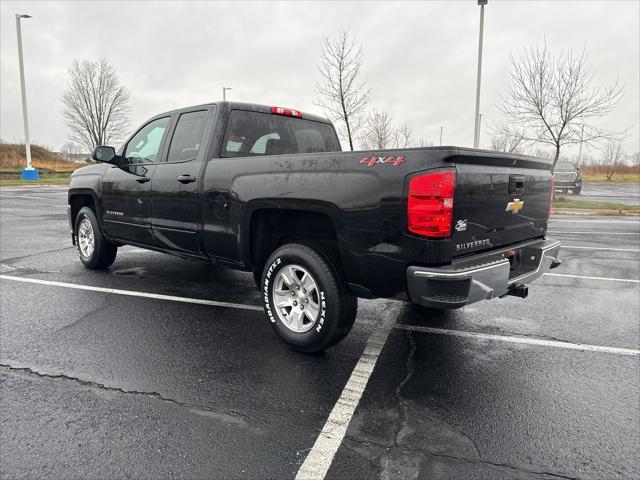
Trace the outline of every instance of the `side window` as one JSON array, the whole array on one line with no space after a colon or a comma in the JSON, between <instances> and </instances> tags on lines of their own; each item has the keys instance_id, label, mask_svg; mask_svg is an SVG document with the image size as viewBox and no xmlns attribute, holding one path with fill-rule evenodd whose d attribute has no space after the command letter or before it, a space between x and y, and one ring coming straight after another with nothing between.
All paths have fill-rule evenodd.
<instances>
[{"instance_id":1,"label":"side window","mask_svg":"<svg viewBox=\"0 0 640 480\"><path fill-rule=\"evenodd\" d=\"M327 123L303 118L243 110L232 110L229 115L222 146L221 157L232 157L305 153L339 151L340 147L333 127Z\"/></svg>"},{"instance_id":2,"label":"side window","mask_svg":"<svg viewBox=\"0 0 640 480\"><path fill-rule=\"evenodd\" d=\"M140 129L129 142L126 147L124 156L128 164L154 163L159 152L161 142L170 120L170 116L154 120Z\"/></svg>"},{"instance_id":3,"label":"side window","mask_svg":"<svg viewBox=\"0 0 640 480\"><path fill-rule=\"evenodd\" d=\"M190 112L181 114L174 132L171 142L167 159L169 162L184 161L188 161L196 159L200 150L208 113L205 109L204 111Z\"/></svg>"}]
</instances>

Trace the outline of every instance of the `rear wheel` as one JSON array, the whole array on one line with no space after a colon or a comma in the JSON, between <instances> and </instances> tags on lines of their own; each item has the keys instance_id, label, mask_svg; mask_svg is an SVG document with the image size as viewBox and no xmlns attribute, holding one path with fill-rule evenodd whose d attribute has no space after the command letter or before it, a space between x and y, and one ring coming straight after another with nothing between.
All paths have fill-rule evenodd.
<instances>
[{"instance_id":1,"label":"rear wheel","mask_svg":"<svg viewBox=\"0 0 640 480\"><path fill-rule=\"evenodd\" d=\"M102 234L96 217L93 210L88 207L83 207L79 212L76 218L75 227L76 243L80 259L87 268L94 269L104 269L111 265L115 260L117 253L117 246L104 238Z\"/></svg>"},{"instance_id":2,"label":"rear wheel","mask_svg":"<svg viewBox=\"0 0 640 480\"><path fill-rule=\"evenodd\" d=\"M273 253L267 262L262 276L261 285L263 305L275 331L283 340L298 350L309 353L319 352L341 341L351 331L357 312L357 300L346 284L334 252L315 245L294 243L282 246Z\"/></svg>"}]
</instances>

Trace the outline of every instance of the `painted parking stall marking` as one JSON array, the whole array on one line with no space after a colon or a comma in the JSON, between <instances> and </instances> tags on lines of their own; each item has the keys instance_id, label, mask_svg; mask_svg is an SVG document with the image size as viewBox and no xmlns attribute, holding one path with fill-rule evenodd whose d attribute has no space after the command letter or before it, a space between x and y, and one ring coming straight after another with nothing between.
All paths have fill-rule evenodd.
<instances>
[{"instance_id":1,"label":"painted parking stall marking","mask_svg":"<svg viewBox=\"0 0 640 480\"><path fill-rule=\"evenodd\" d=\"M601 247L582 246L578 246L562 245L560 249L581 249L588 250L607 251L630 252L640 252L640 249L617 248Z\"/></svg>"},{"instance_id":2,"label":"painted parking stall marking","mask_svg":"<svg viewBox=\"0 0 640 480\"><path fill-rule=\"evenodd\" d=\"M565 274L553 273L545 273L544 276L548 276L559 277L580 279L589 280L608 281L621 282L636 283L640 283L640 280L630 279L612 278L606 277L586 276Z\"/></svg>"},{"instance_id":3,"label":"painted parking stall marking","mask_svg":"<svg viewBox=\"0 0 640 480\"><path fill-rule=\"evenodd\" d=\"M622 220L581 220L583 219L577 220L563 219L561 220L551 219L550 223L583 223L606 224L613 224L636 225L640 225L640 222L633 220L626 221Z\"/></svg>"},{"instance_id":4,"label":"painted parking stall marking","mask_svg":"<svg viewBox=\"0 0 640 480\"><path fill-rule=\"evenodd\" d=\"M640 356L640 350L585 344L548 340L526 337L489 334L457 330L445 329L402 324L395 324L394 328L403 330L414 331L432 334L495 341L510 343L574 350L632 356Z\"/></svg>"},{"instance_id":5,"label":"painted parking stall marking","mask_svg":"<svg viewBox=\"0 0 640 480\"><path fill-rule=\"evenodd\" d=\"M193 298L151 293L117 289L100 287L53 281L5 275L0 275L0 279L19 282L46 285L50 286L97 292L136 297L147 298L170 301L194 304L257 311L263 311L262 307L258 306Z\"/></svg>"},{"instance_id":6,"label":"painted parking stall marking","mask_svg":"<svg viewBox=\"0 0 640 480\"><path fill-rule=\"evenodd\" d=\"M548 231L552 235L566 235L581 234L604 235L631 235L636 236L640 235L640 231L638 232L610 232L588 231L576 231L570 230L572 231Z\"/></svg>"},{"instance_id":7,"label":"painted parking stall marking","mask_svg":"<svg viewBox=\"0 0 640 480\"><path fill-rule=\"evenodd\" d=\"M349 379L328 418L320 434L310 452L296 475L296 480L323 479L330 467L334 457L341 444L351 420L365 389L389 334L400 312L400 306L396 303L392 303L388 308L382 325L375 330L368 339L364 350Z\"/></svg>"}]
</instances>

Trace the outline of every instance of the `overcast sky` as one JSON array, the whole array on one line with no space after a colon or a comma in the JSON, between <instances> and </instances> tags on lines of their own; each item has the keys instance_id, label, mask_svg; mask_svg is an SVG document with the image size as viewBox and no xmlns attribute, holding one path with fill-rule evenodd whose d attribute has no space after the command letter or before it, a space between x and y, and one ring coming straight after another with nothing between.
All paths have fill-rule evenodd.
<instances>
[{"instance_id":1,"label":"overcast sky","mask_svg":"<svg viewBox=\"0 0 640 480\"><path fill-rule=\"evenodd\" d=\"M32 141L58 150L68 139L59 100L67 79L67 69L75 59L108 59L120 73L121 82L131 90L132 128L161 111L221 99L221 86L232 86L229 99L282 106L322 114L313 103L321 39L343 28L351 30L362 43L364 57L363 74L372 92L373 107L389 111L398 123L405 121L415 136L438 144L441 124L444 128L444 144L470 146L473 142L473 130L479 11L476 0L459 1L391 2L227 3L223 2L1 2L0 7L1 102L0 137L7 142L23 138L14 13L32 14L33 19L22 20L27 93ZM615 130L634 126L625 144L627 152L640 151L640 51L640 1L490 1L486 8L481 105L483 120L481 147L489 144L488 124L499 119L500 93L508 82L510 54L518 55L524 47L545 41L553 52L571 48L579 50L586 46L596 85L609 85L619 78L627 90L622 102L604 123Z\"/></svg>"}]
</instances>

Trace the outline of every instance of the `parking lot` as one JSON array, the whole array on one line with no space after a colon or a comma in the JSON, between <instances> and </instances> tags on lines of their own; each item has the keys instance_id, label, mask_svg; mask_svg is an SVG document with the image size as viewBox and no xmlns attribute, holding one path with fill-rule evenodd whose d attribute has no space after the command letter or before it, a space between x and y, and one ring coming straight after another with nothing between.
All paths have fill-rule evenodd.
<instances>
[{"instance_id":1,"label":"parking lot","mask_svg":"<svg viewBox=\"0 0 640 480\"><path fill-rule=\"evenodd\" d=\"M640 186L636 183L613 183L609 184L603 183L584 183L579 197L574 197L579 199L607 202L619 203L636 206L640 205Z\"/></svg>"},{"instance_id":2,"label":"parking lot","mask_svg":"<svg viewBox=\"0 0 640 480\"><path fill-rule=\"evenodd\" d=\"M513 297L475 304L458 311L439 313L387 300L360 301L358 318L351 334L337 346L316 357L295 352L277 338L265 318L251 275L131 247L122 247L112 268L103 272L85 270L70 242L66 216L66 189L57 187L0 188L0 251L1 295L0 354L1 422L0 463L3 478L289 478L539 478L640 478L640 226L639 217L555 216L549 234L563 242L563 265L531 286L526 301Z\"/></svg>"}]
</instances>

